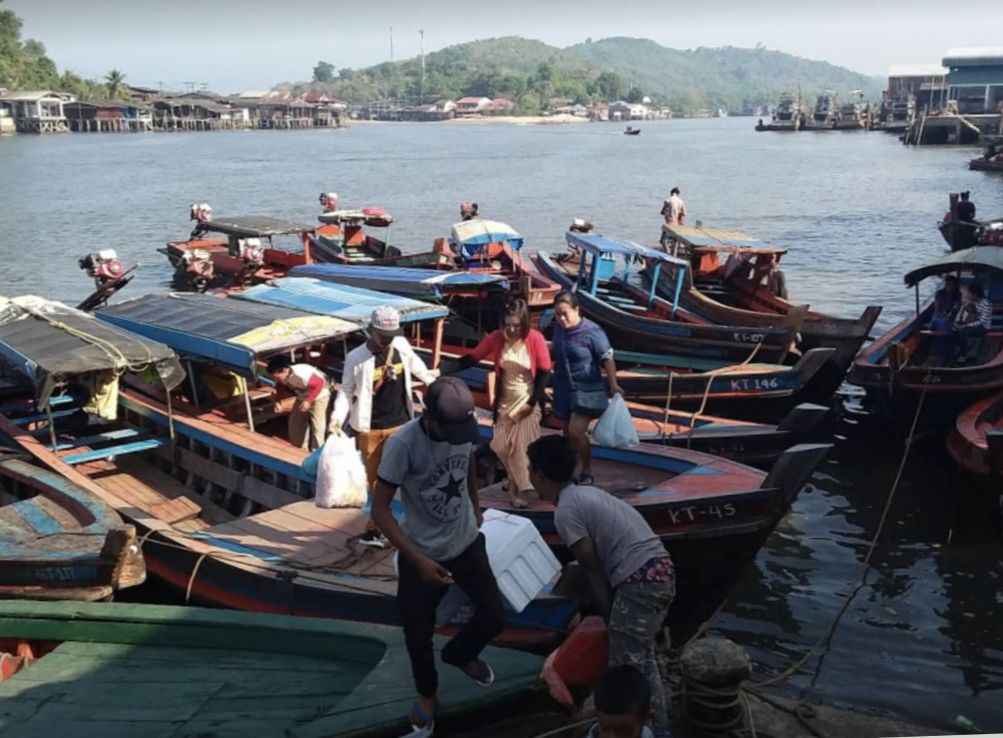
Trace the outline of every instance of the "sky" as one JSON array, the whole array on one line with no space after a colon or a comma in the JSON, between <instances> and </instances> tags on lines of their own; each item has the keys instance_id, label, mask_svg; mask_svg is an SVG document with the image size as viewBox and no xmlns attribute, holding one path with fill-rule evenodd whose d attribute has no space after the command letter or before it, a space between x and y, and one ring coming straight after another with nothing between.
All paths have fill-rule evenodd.
<instances>
[{"instance_id":1,"label":"sky","mask_svg":"<svg viewBox=\"0 0 1003 738\"><path fill-rule=\"evenodd\" d=\"M41 40L61 71L68 68L87 78L98 78L114 67L125 72L130 84L183 90L186 82L195 82L224 93L268 88L280 82L308 80L319 59L341 67L358 68L385 61L390 57L390 26L393 30L395 60L415 56L420 52L419 28L425 28L425 51L482 38L518 35L563 47L586 40L617 36L645 37L672 48L733 46L752 47L757 44L812 59L827 61L867 74L885 75L890 64L937 63L949 47L999 45L1003 18L1003 0L968 0L959 13L943 0L710 0L682 2L673 0L399 0L117 0L0 0L0 7L14 10L24 20L23 37Z\"/></svg>"}]
</instances>

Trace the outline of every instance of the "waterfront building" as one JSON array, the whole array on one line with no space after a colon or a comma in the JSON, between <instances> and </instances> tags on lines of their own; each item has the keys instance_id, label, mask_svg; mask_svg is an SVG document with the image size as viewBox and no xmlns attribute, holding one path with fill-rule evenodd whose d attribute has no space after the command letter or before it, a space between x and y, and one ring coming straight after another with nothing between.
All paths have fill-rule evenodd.
<instances>
[{"instance_id":1,"label":"waterfront building","mask_svg":"<svg viewBox=\"0 0 1003 738\"><path fill-rule=\"evenodd\" d=\"M64 111L64 104L76 100L72 94L53 91L8 91L0 95L0 104L8 109L13 120L16 131L24 133L61 133L70 131Z\"/></svg>"},{"instance_id":2,"label":"waterfront building","mask_svg":"<svg viewBox=\"0 0 1003 738\"><path fill-rule=\"evenodd\" d=\"M939 110L945 107L948 99L947 68L938 64L904 64L890 66L887 87L884 93L884 103L890 107L895 101L906 102L912 100L917 110Z\"/></svg>"},{"instance_id":3,"label":"waterfront building","mask_svg":"<svg viewBox=\"0 0 1003 738\"><path fill-rule=\"evenodd\" d=\"M957 112L961 114L980 114L1003 113L1003 47L973 47L953 49L947 52L943 59L944 66L948 68L947 82L949 89L949 99L957 101Z\"/></svg>"},{"instance_id":4,"label":"waterfront building","mask_svg":"<svg viewBox=\"0 0 1003 738\"><path fill-rule=\"evenodd\" d=\"M98 102L94 101L90 102L73 101L64 104L64 110L71 132L153 132L153 108L141 103L112 101Z\"/></svg>"},{"instance_id":5,"label":"waterfront building","mask_svg":"<svg viewBox=\"0 0 1003 738\"><path fill-rule=\"evenodd\" d=\"M466 97L459 99L456 103L456 117L475 117L483 114L491 103L491 99L486 97Z\"/></svg>"}]
</instances>

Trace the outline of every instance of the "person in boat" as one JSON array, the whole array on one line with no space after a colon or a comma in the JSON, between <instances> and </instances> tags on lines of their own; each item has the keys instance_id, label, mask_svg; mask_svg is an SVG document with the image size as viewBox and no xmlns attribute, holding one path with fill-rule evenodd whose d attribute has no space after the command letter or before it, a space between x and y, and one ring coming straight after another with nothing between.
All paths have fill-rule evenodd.
<instances>
[{"instance_id":1,"label":"person in boat","mask_svg":"<svg viewBox=\"0 0 1003 738\"><path fill-rule=\"evenodd\" d=\"M484 687L493 683L494 675L489 665L479 657L482 650L504 628L504 610L500 591L488 561L484 535L478 532L483 520L479 502L473 454L478 432L474 400L466 384L454 377L441 377L431 384L426 393L424 415L405 424L385 445L371 510L374 520L399 553L397 595L406 644L418 697L408 718L415 729L432 728L437 706L438 678L433 647L437 607L450 583L457 583L473 603L473 616L442 649L441 658ZM395 518L389 505L399 489L404 508L403 529Z\"/></svg>"},{"instance_id":2,"label":"person in boat","mask_svg":"<svg viewBox=\"0 0 1003 738\"><path fill-rule=\"evenodd\" d=\"M531 479L541 498L555 506L554 523L560 539L569 549L584 572L592 602L606 622L609 636L609 666L628 665L642 671L651 691L651 721L656 735L668 733L668 720L666 700L656 657L656 640L675 594L675 574L672 560L658 536L633 506L595 486L574 484L575 450L561 436L547 436L534 442L528 449Z\"/></svg>"},{"instance_id":3,"label":"person in boat","mask_svg":"<svg viewBox=\"0 0 1003 738\"><path fill-rule=\"evenodd\" d=\"M954 332L956 347L956 354L960 363L972 359L983 339L991 328L993 310L991 301L985 297L984 289L981 283L972 282L962 287L962 303L954 323Z\"/></svg>"},{"instance_id":4,"label":"person in boat","mask_svg":"<svg viewBox=\"0 0 1003 738\"><path fill-rule=\"evenodd\" d=\"M974 223L976 216L976 208L975 203L970 200L970 191L960 192L960 198L957 207L957 216L959 220L968 223Z\"/></svg>"},{"instance_id":5,"label":"person in boat","mask_svg":"<svg viewBox=\"0 0 1003 738\"><path fill-rule=\"evenodd\" d=\"M779 260L776 253L770 253L763 262L758 259L754 268L753 278L754 282L761 284L772 294L784 300L788 299L785 274L779 267Z\"/></svg>"},{"instance_id":6,"label":"person in boat","mask_svg":"<svg viewBox=\"0 0 1003 738\"><path fill-rule=\"evenodd\" d=\"M653 738L653 734L647 724L651 715L651 690L645 677L633 666L622 665L607 668L600 675L593 692L593 696L596 712L596 720L585 738Z\"/></svg>"},{"instance_id":7,"label":"person in boat","mask_svg":"<svg viewBox=\"0 0 1003 738\"><path fill-rule=\"evenodd\" d=\"M477 203L472 203L468 201L464 201L460 206L460 213L461 221L466 221L474 219L479 215Z\"/></svg>"},{"instance_id":8,"label":"person in boat","mask_svg":"<svg viewBox=\"0 0 1003 738\"><path fill-rule=\"evenodd\" d=\"M296 447L312 451L322 446L326 438L328 408L331 396L328 377L319 369L309 364L303 363L294 364L288 355L280 354L271 358L268 362L266 371L275 382L293 393L296 399L289 416L288 437L291 444Z\"/></svg>"},{"instance_id":9,"label":"person in boat","mask_svg":"<svg viewBox=\"0 0 1003 738\"><path fill-rule=\"evenodd\" d=\"M336 396L330 422L332 433L340 433L347 420L365 466L371 491L375 486L379 467L386 443L395 432L414 417L412 387L415 379L430 385L438 375L438 370L429 370L402 334L399 312L391 306L377 306L371 315L367 341L346 355L341 384ZM386 542L371 519L358 543L377 548L383 548Z\"/></svg>"},{"instance_id":10,"label":"person in boat","mask_svg":"<svg viewBox=\"0 0 1003 738\"><path fill-rule=\"evenodd\" d=\"M950 331L953 327L956 315L961 305L961 298L960 283L958 277L954 275L946 275L943 285L935 294L933 315L931 319L930 329L936 331Z\"/></svg>"},{"instance_id":11,"label":"person in boat","mask_svg":"<svg viewBox=\"0 0 1003 738\"><path fill-rule=\"evenodd\" d=\"M588 427L591 420L600 417L608 404L606 388L601 378L604 368L610 393L624 394L617 381L613 349L605 332L595 323L581 315L578 299L574 292L565 289L555 297L554 308L556 326L553 334L552 349L554 371L553 382L553 415L565 426L565 435L576 451L581 465L580 483L592 484L591 455Z\"/></svg>"},{"instance_id":12,"label":"person in boat","mask_svg":"<svg viewBox=\"0 0 1003 738\"><path fill-rule=\"evenodd\" d=\"M493 362L497 386L494 414L493 436L490 446L505 468L511 504L517 508L527 507L526 495L533 491L528 476L527 446L540 436L540 425L546 390L553 368L547 343L542 334L531 327L529 308L525 300L517 297L505 307L502 314L502 328L494 331L459 361L459 369L465 369L486 358Z\"/></svg>"},{"instance_id":13,"label":"person in boat","mask_svg":"<svg viewBox=\"0 0 1003 738\"><path fill-rule=\"evenodd\" d=\"M660 241L663 248L668 248L671 237L665 227L680 226L684 225L684 221L687 214L685 203L681 197L680 190L678 187L673 187L670 192L670 195L664 200L661 212L664 218L664 224Z\"/></svg>"}]
</instances>

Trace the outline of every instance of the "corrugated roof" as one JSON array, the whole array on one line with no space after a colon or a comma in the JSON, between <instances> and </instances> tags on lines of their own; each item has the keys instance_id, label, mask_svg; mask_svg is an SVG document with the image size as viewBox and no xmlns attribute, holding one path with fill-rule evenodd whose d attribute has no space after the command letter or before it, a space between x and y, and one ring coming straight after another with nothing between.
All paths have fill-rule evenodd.
<instances>
[{"instance_id":1,"label":"corrugated roof","mask_svg":"<svg viewBox=\"0 0 1003 738\"><path fill-rule=\"evenodd\" d=\"M942 76L948 74L948 69L940 64L900 64L890 66L888 73L888 77L927 77Z\"/></svg>"},{"instance_id":2,"label":"corrugated roof","mask_svg":"<svg viewBox=\"0 0 1003 738\"><path fill-rule=\"evenodd\" d=\"M64 100L72 100L73 96L72 94L52 91L48 90L40 91L9 91L0 95L0 99L7 101L36 101L46 97L53 97L60 98Z\"/></svg>"},{"instance_id":3,"label":"corrugated roof","mask_svg":"<svg viewBox=\"0 0 1003 738\"><path fill-rule=\"evenodd\" d=\"M1003 46L996 46L992 47L961 47L948 50L944 55L943 64L950 66L990 63L995 64L1003 64Z\"/></svg>"}]
</instances>

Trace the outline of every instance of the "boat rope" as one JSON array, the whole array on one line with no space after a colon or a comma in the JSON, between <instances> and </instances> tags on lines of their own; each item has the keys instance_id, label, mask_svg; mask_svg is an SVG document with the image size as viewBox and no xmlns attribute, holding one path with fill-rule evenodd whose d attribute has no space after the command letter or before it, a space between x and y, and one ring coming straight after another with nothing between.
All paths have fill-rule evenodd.
<instances>
[{"instance_id":1,"label":"boat rope","mask_svg":"<svg viewBox=\"0 0 1003 738\"><path fill-rule=\"evenodd\" d=\"M872 568L871 561L882 533L897 490L899 486L915 437L915 433L930 383L925 383L919 399L894 480L888 494L877 528L868 545L868 549L856 582L847 596L844 602L822 634L810 649L780 673L768 679L750 683L746 688L755 690L784 681L799 671L833 635L841 619L858 593L866 583L867 576ZM932 374L932 370L928 372L927 379Z\"/></svg>"},{"instance_id":2,"label":"boat rope","mask_svg":"<svg viewBox=\"0 0 1003 738\"><path fill-rule=\"evenodd\" d=\"M202 553L193 568L186 587L185 597L184 601L186 605L190 603L190 598L193 585L198 572L204 560L210 556L211 551L207 551Z\"/></svg>"},{"instance_id":3,"label":"boat rope","mask_svg":"<svg viewBox=\"0 0 1003 738\"><path fill-rule=\"evenodd\" d=\"M713 687L691 677L687 678L684 673L680 691L680 699L682 707L682 717L685 722L701 733L716 736L727 736L741 734L747 732L754 738L756 734L750 706L740 683L721 688ZM696 717L693 708L702 709L704 715L732 715L721 720L714 721Z\"/></svg>"}]
</instances>

